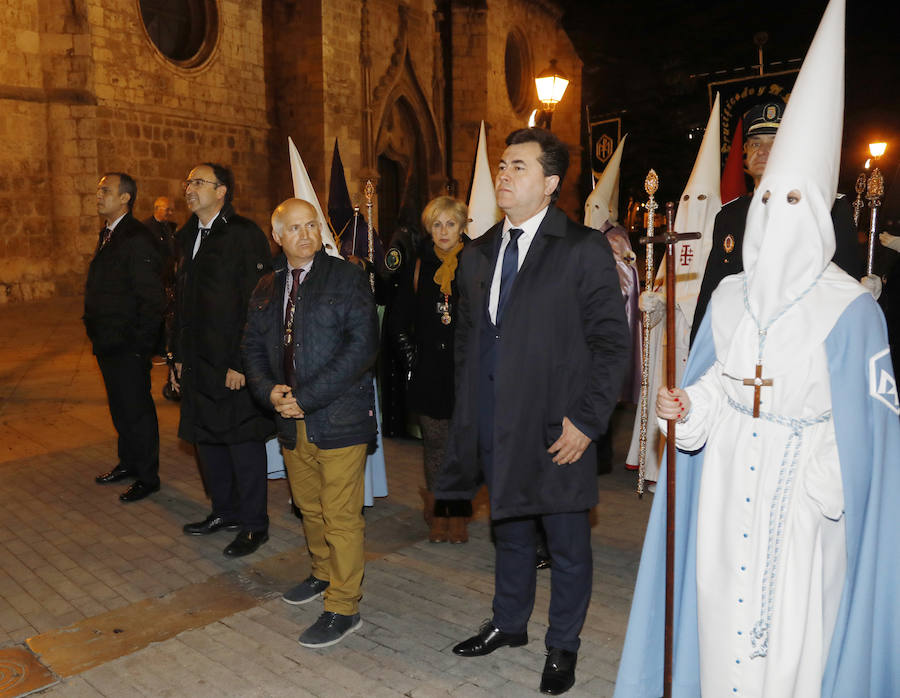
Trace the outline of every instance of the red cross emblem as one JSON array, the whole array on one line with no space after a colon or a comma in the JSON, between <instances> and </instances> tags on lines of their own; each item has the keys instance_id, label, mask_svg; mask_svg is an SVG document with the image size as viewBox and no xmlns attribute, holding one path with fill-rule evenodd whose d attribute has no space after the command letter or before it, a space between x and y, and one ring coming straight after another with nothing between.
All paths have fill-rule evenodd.
<instances>
[{"instance_id":1,"label":"red cross emblem","mask_svg":"<svg viewBox=\"0 0 900 698\"><path fill-rule=\"evenodd\" d=\"M693 258L694 254L689 244L683 244L680 255L680 264L683 266L689 266Z\"/></svg>"}]
</instances>

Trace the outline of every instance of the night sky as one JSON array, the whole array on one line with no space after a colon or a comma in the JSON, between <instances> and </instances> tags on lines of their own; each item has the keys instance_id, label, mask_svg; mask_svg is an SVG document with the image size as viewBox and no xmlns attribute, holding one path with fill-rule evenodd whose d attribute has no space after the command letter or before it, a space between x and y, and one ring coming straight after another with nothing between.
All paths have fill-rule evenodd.
<instances>
[{"instance_id":1,"label":"night sky","mask_svg":"<svg viewBox=\"0 0 900 698\"><path fill-rule=\"evenodd\" d=\"M564 9L563 23L584 62L583 108L587 105L593 115L621 116L623 133L630 133L623 157L621 188L623 205L629 194L644 201L643 178L650 166L658 171L661 182L657 200L677 199L686 182L700 143L687 137L691 129L704 128L710 109L707 86L708 82L757 73L758 55L753 36L760 31L769 34L763 57L768 71L798 66L812 39L826 5L825 0L797 0L769 3L722 0L709 2L571 0L560 2ZM900 185L893 186L900 174L900 42L895 37L900 28L900 1L848 0L845 124L840 190L855 196L852 185L868 154L867 144L872 140L888 141L888 151L880 164L888 187L884 215L900 217ZM584 180L582 193L586 196L590 184Z\"/></svg>"}]
</instances>

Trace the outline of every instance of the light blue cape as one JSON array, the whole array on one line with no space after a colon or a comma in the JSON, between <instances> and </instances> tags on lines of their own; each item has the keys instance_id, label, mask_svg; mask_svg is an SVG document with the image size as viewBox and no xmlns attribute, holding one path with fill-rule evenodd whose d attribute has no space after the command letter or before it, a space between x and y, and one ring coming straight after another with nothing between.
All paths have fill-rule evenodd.
<instances>
[{"instance_id":1,"label":"light blue cape","mask_svg":"<svg viewBox=\"0 0 900 698\"><path fill-rule=\"evenodd\" d=\"M844 588L822 685L823 698L883 698L900 695L900 554L897 543L900 536L900 418L889 406L897 396L889 353L871 361L888 347L884 316L869 294L863 294L847 307L826 340L834 420L843 482L848 560ZM648 524L615 692L615 698L657 698L662 695L665 597L666 498L664 465ZM679 452L676 467L676 526L674 604L673 698L697 698L700 694L696 588L696 527L699 491L704 449L693 453ZM690 355L682 385L694 384L714 362L715 354L710 325L710 313L706 313Z\"/></svg>"}]
</instances>

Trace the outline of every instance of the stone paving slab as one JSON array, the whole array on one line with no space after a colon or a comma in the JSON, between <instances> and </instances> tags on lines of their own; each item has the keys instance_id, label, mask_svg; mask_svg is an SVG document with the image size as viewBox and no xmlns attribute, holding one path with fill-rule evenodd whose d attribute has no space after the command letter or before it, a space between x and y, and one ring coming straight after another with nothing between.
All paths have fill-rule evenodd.
<instances>
[{"instance_id":1,"label":"stone paving slab","mask_svg":"<svg viewBox=\"0 0 900 698\"><path fill-rule=\"evenodd\" d=\"M466 660L451 654L450 647L471 634L489 614L493 587L493 548L481 498L468 545L429 544L421 513L421 445L413 440L385 440L390 496L367 510L367 567L362 605L363 627L337 646L316 652L299 646L295 639L320 613L321 605L288 606L277 595L310 570L299 524L289 510L286 482L269 482L270 541L251 557L228 561L221 553L231 534L195 538L181 535L181 524L204 517L209 510L191 447L176 438L178 406L160 398L165 366L152 369L161 433L161 493L127 506L116 499L123 486L95 486L92 478L115 463L115 439L98 370L80 324L80 298L0 307L0 481L0 662L4 648L21 650L29 638L33 647L106 620L114 628L116 619L146 619L147 642L96 657L89 647L81 648L89 662L40 694L51 696L518 696L537 694L549 597L549 572L540 571L528 646L504 649L486 657ZM601 502L593 517L594 588L577 669L578 683L568 695L611 695L651 497L638 500L633 493L633 475L619 469L598 479ZM223 580L244 580L254 591L238 605L223 604L201 623L171 624L165 634L161 602L207 587L211 598ZM630 413L617 417L616 452L621 457L630 435Z\"/></svg>"}]
</instances>

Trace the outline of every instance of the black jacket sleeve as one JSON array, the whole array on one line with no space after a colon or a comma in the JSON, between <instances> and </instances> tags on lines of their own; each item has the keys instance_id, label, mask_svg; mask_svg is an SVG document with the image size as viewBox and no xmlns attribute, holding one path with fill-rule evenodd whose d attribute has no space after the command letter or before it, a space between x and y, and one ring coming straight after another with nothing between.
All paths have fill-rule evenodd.
<instances>
[{"instance_id":1,"label":"black jacket sleeve","mask_svg":"<svg viewBox=\"0 0 900 698\"><path fill-rule=\"evenodd\" d=\"M238 285L239 305L246 311L253 291L260 279L271 271L272 265L272 257L267 237L257 225L248 219L243 219L244 225L241 231L240 244L241 256L237 263L239 278L235 280ZM241 373L245 373L241 352L241 334L239 331L234 337L228 352L229 359L228 364L230 368ZM245 326L246 316L240 323L240 328Z\"/></svg>"},{"instance_id":2,"label":"black jacket sleeve","mask_svg":"<svg viewBox=\"0 0 900 698\"><path fill-rule=\"evenodd\" d=\"M272 363L268 345L281 339L272 336L273 321L270 313L274 310L269 306L273 301L275 288L273 274L270 273L261 279L255 288L249 302L247 320L242 339L242 362L249 390L260 405L271 410L270 395L278 380Z\"/></svg>"},{"instance_id":3,"label":"black jacket sleeve","mask_svg":"<svg viewBox=\"0 0 900 698\"><path fill-rule=\"evenodd\" d=\"M626 366L631 356L631 338L613 254L605 237L591 234L580 247L580 277L578 285L578 297L584 330L591 357L591 367L588 381L568 416L572 423L594 441L605 433L622 387Z\"/></svg>"}]
</instances>

